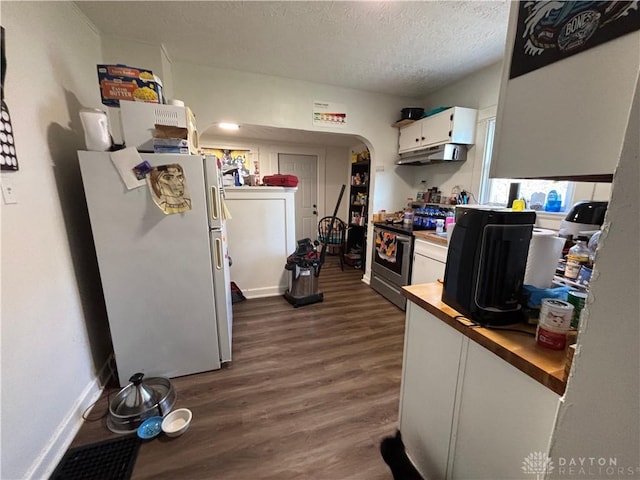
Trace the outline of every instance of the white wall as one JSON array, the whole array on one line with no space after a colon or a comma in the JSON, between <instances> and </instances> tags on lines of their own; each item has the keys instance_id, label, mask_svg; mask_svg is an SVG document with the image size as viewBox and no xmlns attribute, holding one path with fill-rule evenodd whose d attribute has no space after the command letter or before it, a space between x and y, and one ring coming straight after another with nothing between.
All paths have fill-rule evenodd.
<instances>
[{"instance_id":1,"label":"white wall","mask_svg":"<svg viewBox=\"0 0 640 480\"><path fill-rule=\"evenodd\" d=\"M615 459L614 475L605 472L597 474L597 478L640 478L640 323L639 319L640 305L638 294L640 290L640 252L637 239L640 235L640 210L637 199L640 174L640 81L639 77L621 159L615 172L611 199L597 253L589 297L581 322L577 348L566 392L558 413L556 428L551 443L550 454L555 464L559 466L563 457L569 466L569 459L596 458L598 468L600 459L605 459L605 467L611 466L610 459ZM566 468L564 472L558 468L551 478L576 478Z\"/></svg>"},{"instance_id":2,"label":"white wall","mask_svg":"<svg viewBox=\"0 0 640 480\"><path fill-rule=\"evenodd\" d=\"M207 127L221 121L313 131L319 131L357 135L365 139L371 151L373 169L376 173L373 179L373 211L381 209L393 210L401 207L411 187L405 179L393 174L393 163L397 156L397 129L391 126L398 118L401 110L411 99L386 96L350 89L283 78L181 63L173 61L173 77L176 97L184 100L196 114L199 131L205 131ZM345 104L347 112L347 125L343 128L316 127L312 123L312 103L319 100Z\"/></svg>"},{"instance_id":3,"label":"white wall","mask_svg":"<svg viewBox=\"0 0 640 480\"><path fill-rule=\"evenodd\" d=\"M138 42L131 42L122 38L102 34L102 64L122 64L132 67L148 69L161 79L163 86L163 95L165 99L173 98L173 82L171 61L162 45ZM114 141L117 145L123 143L119 108L100 105L99 107L107 111Z\"/></svg>"},{"instance_id":4,"label":"white wall","mask_svg":"<svg viewBox=\"0 0 640 480\"><path fill-rule=\"evenodd\" d=\"M100 393L95 376L111 351L109 335L76 154L76 150L84 147L84 137L78 114L79 108L101 106L95 65L101 61L100 36L86 23L71 3L45 2L2 2L2 23L6 30L7 69L5 98L11 112L20 168L19 172L4 172L0 175L3 185L13 184L18 204L2 205L2 315L1 364L2 396L1 403L2 451L1 478L12 479L28 477L46 478L79 428L80 414Z\"/></svg>"},{"instance_id":5,"label":"white wall","mask_svg":"<svg viewBox=\"0 0 640 480\"><path fill-rule=\"evenodd\" d=\"M136 42L131 42L122 38L106 35L101 35L103 63L108 64L124 64L131 67L149 69L162 80L163 88L163 93L165 93L165 98L172 98L173 92L173 83L171 66L171 62L165 51L161 45L148 43Z\"/></svg>"},{"instance_id":6,"label":"white wall","mask_svg":"<svg viewBox=\"0 0 640 480\"><path fill-rule=\"evenodd\" d=\"M482 158L486 128L486 119L491 113L495 114L497 104L502 67L501 63L497 63L471 75L462 80L435 92L426 97L422 102L427 110L443 106L459 106L478 109L479 113L479 122L476 134L476 143L468 149L467 161L423 165L397 167L396 172L412 184L412 198L421 187L420 181L426 180L426 187L437 186L448 197L456 186L472 193L478 199Z\"/></svg>"},{"instance_id":7,"label":"white wall","mask_svg":"<svg viewBox=\"0 0 640 480\"><path fill-rule=\"evenodd\" d=\"M455 106L460 106L479 109L497 105L499 93L500 82L502 71L502 62L498 62L483 69L459 81L428 95L422 102L427 110L438 107Z\"/></svg>"}]
</instances>

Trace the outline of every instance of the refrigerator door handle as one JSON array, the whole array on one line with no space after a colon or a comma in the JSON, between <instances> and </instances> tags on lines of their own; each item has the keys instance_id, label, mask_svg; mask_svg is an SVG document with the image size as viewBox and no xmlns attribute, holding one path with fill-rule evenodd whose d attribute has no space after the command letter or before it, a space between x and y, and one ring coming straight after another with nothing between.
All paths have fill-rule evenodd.
<instances>
[{"instance_id":1,"label":"refrigerator door handle","mask_svg":"<svg viewBox=\"0 0 640 480\"><path fill-rule=\"evenodd\" d=\"M219 211L218 190L217 186L212 186L210 187L211 199L211 215L213 220L217 220L218 219L220 215Z\"/></svg>"},{"instance_id":2,"label":"refrigerator door handle","mask_svg":"<svg viewBox=\"0 0 640 480\"><path fill-rule=\"evenodd\" d=\"M223 255L222 240L219 238L215 238L215 266L217 270L221 270L223 267Z\"/></svg>"}]
</instances>

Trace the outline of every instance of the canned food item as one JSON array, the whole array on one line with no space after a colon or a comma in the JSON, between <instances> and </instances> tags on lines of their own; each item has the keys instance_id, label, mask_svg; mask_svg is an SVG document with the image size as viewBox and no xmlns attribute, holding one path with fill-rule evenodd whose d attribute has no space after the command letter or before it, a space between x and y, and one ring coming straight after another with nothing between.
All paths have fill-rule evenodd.
<instances>
[{"instance_id":1,"label":"canned food item","mask_svg":"<svg viewBox=\"0 0 640 480\"><path fill-rule=\"evenodd\" d=\"M581 312L586 302L587 297L587 293L575 290L568 291L568 296L567 301L574 306L574 310L570 326L573 328L578 328L579 321Z\"/></svg>"},{"instance_id":2,"label":"canned food item","mask_svg":"<svg viewBox=\"0 0 640 480\"><path fill-rule=\"evenodd\" d=\"M592 269L585 266L581 266L580 270L577 277L576 281L582 285L589 286L590 281L592 276Z\"/></svg>"},{"instance_id":3,"label":"canned food item","mask_svg":"<svg viewBox=\"0 0 640 480\"><path fill-rule=\"evenodd\" d=\"M544 325L539 323L536 330L536 340L538 344L546 348L554 350L563 350L566 346L568 330L562 329L558 329Z\"/></svg>"},{"instance_id":4,"label":"canned food item","mask_svg":"<svg viewBox=\"0 0 640 480\"><path fill-rule=\"evenodd\" d=\"M556 299L546 298L548 299L542 299L539 320L539 324L555 329L562 330L569 330L574 312L574 306L570 303Z\"/></svg>"}]
</instances>

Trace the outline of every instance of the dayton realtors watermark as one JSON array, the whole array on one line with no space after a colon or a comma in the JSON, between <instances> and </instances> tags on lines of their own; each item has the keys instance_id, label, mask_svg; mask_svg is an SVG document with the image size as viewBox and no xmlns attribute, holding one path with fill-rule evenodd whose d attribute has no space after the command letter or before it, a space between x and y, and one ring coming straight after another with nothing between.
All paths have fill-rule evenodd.
<instances>
[{"instance_id":1,"label":"dayton realtors watermark","mask_svg":"<svg viewBox=\"0 0 640 480\"><path fill-rule=\"evenodd\" d=\"M600 479L637 478L640 474L640 466L629 466L625 465L616 457L559 457L554 459L548 456L543 452L531 452L522 462L522 471L527 474L535 474L537 480L541 480L546 474L555 473L559 478L576 477Z\"/></svg>"},{"instance_id":2,"label":"dayton realtors watermark","mask_svg":"<svg viewBox=\"0 0 640 480\"><path fill-rule=\"evenodd\" d=\"M628 476L637 476L640 472L640 467L626 466L615 457L557 457L557 473L561 476L583 476L599 478L618 478Z\"/></svg>"}]
</instances>

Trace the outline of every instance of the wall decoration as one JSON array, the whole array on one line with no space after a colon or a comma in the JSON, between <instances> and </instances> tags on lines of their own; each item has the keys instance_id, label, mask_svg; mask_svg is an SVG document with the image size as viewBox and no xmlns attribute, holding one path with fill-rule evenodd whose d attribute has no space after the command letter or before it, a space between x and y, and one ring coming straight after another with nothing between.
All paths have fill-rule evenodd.
<instances>
[{"instance_id":1,"label":"wall decoration","mask_svg":"<svg viewBox=\"0 0 640 480\"><path fill-rule=\"evenodd\" d=\"M250 150L236 150L226 149L202 148L203 154L214 156L218 159L223 176L223 185L228 186L236 185L237 186L244 185L244 178L252 174L249 170L249 158L252 157ZM259 171L259 165L257 161L254 161L254 176L256 171Z\"/></svg>"},{"instance_id":2,"label":"wall decoration","mask_svg":"<svg viewBox=\"0 0 640 480\"><path fill-rule=\"evenodd\" d=\"M313 101L313 125L320 126L342 126L346 125L347 119L346 107L342 104L318 101Z\"/></svg>"},{"instance_id":3,"label":"wall decoration","mask_svg":"<svg viewBox=\"0 0 640 480\"><path fill-rule=\"evenodd\" d=\"M19 169L16 149L14 139L14 133L8 107L5 102L4 97L4 84L7 65L5 51L5 28L0 26L0 54L1 58L0 73L0 98L1 102L0 119L0 169L15 171Z\"/></svg>"},{"instance_id":4,"label":"wall decoration","mask_svg":"<svg viewBox=\"0 0 640 480\"><path fill-rule=\"evenodd\" d=\"M180 164L170 164L152 168L151 172L146 177L147 181L152 198L158 207L166 214L182 213L191 209L191 199L183 169Z\"/></svg>"},{"instance_id":5,"label":"wall decoration","mask_svg":"<svg viewBox=\"0 0 640 480\"><path fill-rule=\"evenodd\" d=\"M512 79L636 30L640 29L640 1L519 1L519 8L516 35L509 78Z\"/></svg>"}]
</instances>

